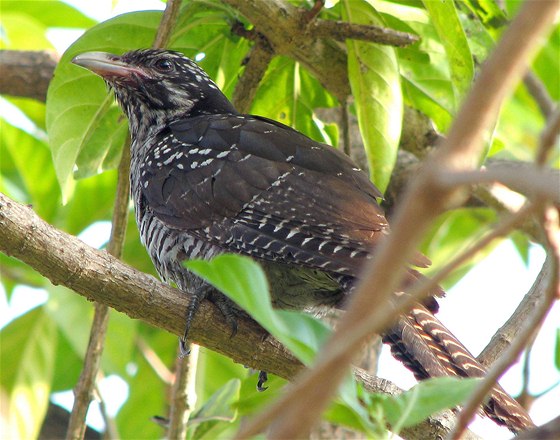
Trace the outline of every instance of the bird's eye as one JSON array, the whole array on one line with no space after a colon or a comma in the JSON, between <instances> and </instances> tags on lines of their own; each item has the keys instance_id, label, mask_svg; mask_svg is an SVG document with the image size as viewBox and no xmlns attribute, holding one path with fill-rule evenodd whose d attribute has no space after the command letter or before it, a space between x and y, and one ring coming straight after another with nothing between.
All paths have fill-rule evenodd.
<instances>
[{"instance_id":1,"label":"bird's eye","mask_svg":"<svg viewBox=\"0 0 560 440\"><path fill-rule=\"evenodd\" d=\"M159 59L155 64L156 69L157 69L162 72L170 72L174 70L174 65L170 60L166 59Z\"/></svg>"}]
</instances>

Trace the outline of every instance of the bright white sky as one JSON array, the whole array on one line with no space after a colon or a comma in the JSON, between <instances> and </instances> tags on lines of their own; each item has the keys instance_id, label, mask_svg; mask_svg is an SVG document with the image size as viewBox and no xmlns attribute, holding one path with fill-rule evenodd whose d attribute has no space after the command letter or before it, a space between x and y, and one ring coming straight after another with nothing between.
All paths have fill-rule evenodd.
<instances>
[{"instance_id":1,"label":"bright white sky","mask_svg":"<svg viewBox=\"0 0 560 440\"><path fill-rule=\"evenodd\" d=\"M535 245L531 250L530 263L528 267L522 262L511 242L507 241L499 245L489 256L458 283L441 302L439 318L474 354L479 353L493 334L510 315L532 284L544 261L544 251ZM534 393L542 392L560 381L560 376L554 367L554 337L560 321L560 305L556 303L534 345L531 362L532 369L536 374L531 375L530 390ZM94 1L78 0L65 0L90 16L101 21L128 11L148 9L163 9L163 4L157 0L98 0ZM30 300L35 304L46 299L45 293L22 290L14 295L9 306L5 302L5 295L0 305L1 315L0 327L4 326L7 322L31 307ZM392 381L402 388L410 388L415 382L411 374L398 362L391 357L388 349L384 346L378 374ZM531 415L537 424L544 423L559 414L560 386L535 402ZM107 390L104 394L110 413L115 413L126 397L127 391L123 381L111 376L103 388ZM470 428L485 438L495 440L512 438L508 430L500 428L488 420L479 420ZM49 37L60 53L79 36L80 32L62 30L50 32ZM505 389L513 394L519 392L521 385L521 365L517 364L507 372L501 382ZM93 230L80 237L92 245L98 247L109 238L109 230L107 224L98 226ZM71 406L71 392L59 396L56 400ZM95 411L90 411L92 425L101 427L102 423Z\"/></svg>"}]
</instances>

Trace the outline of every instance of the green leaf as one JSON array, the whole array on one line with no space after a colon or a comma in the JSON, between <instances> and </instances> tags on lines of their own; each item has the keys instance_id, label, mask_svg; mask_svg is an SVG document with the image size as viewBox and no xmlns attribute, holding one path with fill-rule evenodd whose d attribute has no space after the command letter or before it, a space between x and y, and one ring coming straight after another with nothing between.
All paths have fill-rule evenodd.
<instances>
[{"instance_id":1,"label":"green leaf","mask_svg":"<svg viewBox=\"0 0 560 440\"><path fill-rule=\"evenodd\" d=\"M7 152L16 168L18 175L23 181L28 197L25 201L33 205L36 212L45 220L52 222L60 204L60 198L52 195L57 194L58 185L52 164L50 152L45 142L18 128L10 125L5 120L0 120L0 149ZM2 155L2 163L6 156ZM33 160L29 160L32 156Z\"/></svg>"},{"instance_id":2,"label":"green leaf","mask_svg":"<svg viewBox=\"0 0 560 440\"><path fill-rule=\"evenodd\" d=\"M51 286L49 289L49 299L45 307L45 311L56 325L58 330L63 334L66 340L78 355L83 359L87 346L93 315L93 307L86 299L61 286Z\"/></svg>"},{"instance_id":3,"label":"green leaf","mask_svg":"<svg viewBox=\"0 0 560 440\"><path fill-rule=\"evenodd\" d=\"M14 12L4 12L2 9L2 18L0 38L0 49L21 50L30 50L53 49L52 45L46 37L46 28L35 16L31 16L24 13ZM17 2L20 3L28 3L26 2Z\"/></svg>"},{"instance_id":4,"label":"green leaf","mask_svg":"<svg viewBox=\"0 0 560 440\"><path fill-rule=\"evenodd\" d=\"M9 12L16 12L27 15L42 23L46 27L77 28L87 28L96 24L96 21L85 15L77 9L62 1L52 1L48 0L32 1L10 0L2 0L2 14Z\"/></svg>"},{"instance_id":5,"label":"green leaf","mask_svg":"<svg viewBox=\"0 0 560 440\"><path fill-rule=\"evenodd\" d=\"M388 396L382 403L387 419L392 427L392 431L397 433L403 428L409 427L419 423L431 415L443 410L451 408L461 404L474 390L481 380L477 378L440 377L422 381L409 390L396 397Z\"/></svg>"},{"instance_id":6,"label":"green leaf","mask_svg":"<svg viewBox=\"0 0 560 440\"><path fill-rule=\"evenodd\" d=\"M455 107L455 98L449 72L448 61L443 46L426 10L422 6L422 2L415 2L409 5L398 4L390 2L379 2L375 5L389 27L405 32L415 34L420 37L420 41L410 46L397 49L399 67L402 80L403 93L406 104L419 110L431 118L439 131L445 132L449 127Z\"/></svg>"},{"instance_id":7,"label":"green leaf","mask_svg":"<svg viewBox=\"0 0 560 440\"><path fill-rule=\"evenodd\" d=\"M433 24L443 44L448 60L455 97L455 107L456 109L470 88L474 74L474 70L472 57L466 36L460 21L453 1L433 0L424 0L423 2L425 7L428 11Z\"/></svg>"},{"instance_id":8,"label":"green leaf","mask_svg":"<svg viewBox=\"0 0 560 440\"><path fill-rule=\"evenodd\" d=\"M237 419L237 411L234 404L239 398L241 383L240 379L232 379L214 393L210 399L204 403L202 407L193 414L189 420L189 437L195 439L214 439L227 428L230 423Z\"/></svg>"},{"instance_id":9,"label":"green leaf","mask_svg":"<svg viewBox=\"0 0 560 440\"><path fill-rule=\"evenodd\" d=\"M493 28L500 28L506 25L508 21L504 13L500 8L495 0L465 0L464 3L473 12L478 16L484 25Z\"/></svg>"},{"instance_id":10,"label":"green leaf","mask_svg":"<svg viewBox=\"0 0 560 440\"><path fill-rule=\"evenodd\" d=\"M36 308L12 322L3 329L0 335L2 342L0 348L2 396L9 396L8 406L4 435L8 438L37 438L48 405L51 385L53 378L57 340L56 326L42 308Z\"/></svg>"},{"instance_id":11,"label":"green leaf","mask_svg":"<svg viewBox=\"0 0 560 440\"><path fill-rule=\"evenodd\" d=\"M276 311L272 308L268 284L265 273L257 263L248 257L230 254L222 254L209 261L201 260L193 260L183 263L187 268L220 290L254 318L258 323L281 342L297 357L304 363L309 364L322 343L326 340L330 330L324 324L308 315L302 313L283 310Z\"/></svg>"},{"instance_id":12,"label":"green leaf","mask_svg":"<svg viewBox=\"0 0 560 440\"><path fill-rule=\"evenodd\" d=\"M318 81L296 62L288 58L282 57L276 57L270 64L257 92L251 108L251 113L262 115L281 122L298 130L317 141L332 145L336 143L338 132L330 133L314 113L317 108L333 107L336 103L334 98L320 85Z\"/></svg>"},{"instance_id":13,"label":"green leaf","mask_svg":"<svg viewBox=\"0 0 560 440\"><path fill-rule=\"evenodd\" d=\"M229 358L216 352L199 346L200 353L198 358L196 379L197 385L196 393L199 402L205 402L217 391L233 378L246 379L247 375L247 369L241 365L234 362ZM255 378L252 383L255 389L256 380ZM175 345L177 344L175 339Z\"/></svg>"},{"instance_id":14,"label":"green leaf","mask_svg":"<svg viewBox=\"0 0 560 440\"><path fill-rule=\"evenodd\" d=\"M152 439L165 437L163 428L150 420L156 415L166 417L168 412L168 403L166 397L169 390L169 385L163 382L140 351L135 351L134 355L130 360L129 368L131 372L122 378L128 383L129 389L128 398L116 416L118 438L127 439ZM173 339L173 347L177 344L176 339L159 330L153 340L168 340ZM171 349L170 344L165 344L169 356L176 352ZM151 342L150 347L157 347L157 343ZM172 361L167 359L166 365L171 365Z\"/></svg>"},{"instance_id":15,"label":"green leaf","mask_svg":"<svg viewBox=\"0 0 560 440\"><path fill-rule=\"evenodd\" d=\"M359 125L366 151L372 181L383 191L387 187L396 158L397 151L401 130L403 106L397 57L393 48L349 39L346 43L348 51L348 73ZM344 20L361 24L384 25L378 13L365 0L343 0L342 5L342 15Z\"/></svg>"},{"instance_id":16,"label":"green leaf","mask_svg":"<svg viewBox=\"0 0 560 440\"><path fill-rule=\"evenodd\" d=\"M60 220L56 223L66 231L76 235L92 224L100 220L110 220L111 218L116 188L116 169L96 176L94 176L76 181L73 197L66 205L60 208L59 212ZM90 202L94 199L95 203Z\"/></svg>"},{"instance_id":17,"label":"green leaf","mask_svg":"<svg viewBox=\"0 0 560 440\"><path fill-rule=\"evenodd\" d=\"M54 371L55 373L53 379L51 393L73 389L77 383L84 365L83 360L68 341L64 333L58 329L57 334L57 339L58 341L56 351Z\"/></svg>"},{"instance_id":18,"label":"green leaf","mask_svg":"<svg viewBox=\"0 0 560 440\"><path fill-rule=\"evenodd\" d=\"M560 81L558 81L558 74L560 46L560 26L555 26L552 31L550 36L543 46L535 59L533 64L535 71L545 86L552 99L556 101L560 100Z\"/></svg>"}]
</instances>

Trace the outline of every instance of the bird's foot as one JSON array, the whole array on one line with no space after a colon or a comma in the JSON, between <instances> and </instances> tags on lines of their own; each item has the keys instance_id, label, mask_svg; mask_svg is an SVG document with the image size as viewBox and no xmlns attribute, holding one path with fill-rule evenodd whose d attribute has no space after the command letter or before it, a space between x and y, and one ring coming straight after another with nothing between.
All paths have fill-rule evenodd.
<instances>
[{"instance_id":1,"label":"bird's foot","mask_svg":"<svg viewBox=\"0 0 560 440\"><path fill-rule=\"evenodd\" d=\"M257 389L260 393L268 389L268 387L263 386L268 380L268 375L266 371L264 371L260 370L258 376Z\"/></svg>"}]
</instances>

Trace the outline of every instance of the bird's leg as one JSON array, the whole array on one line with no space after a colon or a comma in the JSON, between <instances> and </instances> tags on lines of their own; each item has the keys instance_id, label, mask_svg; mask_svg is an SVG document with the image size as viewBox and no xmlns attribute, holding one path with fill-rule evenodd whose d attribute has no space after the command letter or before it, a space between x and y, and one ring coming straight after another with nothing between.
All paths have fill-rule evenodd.
<instances>
[{"instance_id":1,"label":"bird's leg","mask_svg":"<svg viewBox=\"0 0 560 440\"><path fill-rule=\"evenodd\" d=\"M184 333L179 342L181 356L185 356L189 354L187 339L191 324L202 300L207 298L218 307L231 329L230 337L234 337L237 332L237 322L236 309L234 303L228 298L218 291L213 286L205 284L195 289L191 297L187 308L186 319L186 325Z\"/></svg>"},{"instance_id":2,"label":"bird's leg","mask_svg":"<svg viewBox=\"0 0 560 440\"><path fill-rule=\"evenodd\" d=\"M219 292L215 292L216 294L210 295L209 299L219 308L231 330L230 337L231 339L236 335L238 328L237 319L237 315L235 305L229 298Z\"/></svg>"},{"instance_id":3,"label":"bird's leg","mask_svg":"<svg viewBox=\"0 0 560 440\"><path fill-rule=\"evenodd\" d=\"M207 296L211 289L213 289L211 285L205 284L195 289L190 298L187 308L185 329L182 337L180 337L179 342L180 353L181 357L189 355L190 351L188 347L188 336L192 322L197 311L198 311L201 301Z\"/></svg>"}]
</instances>

